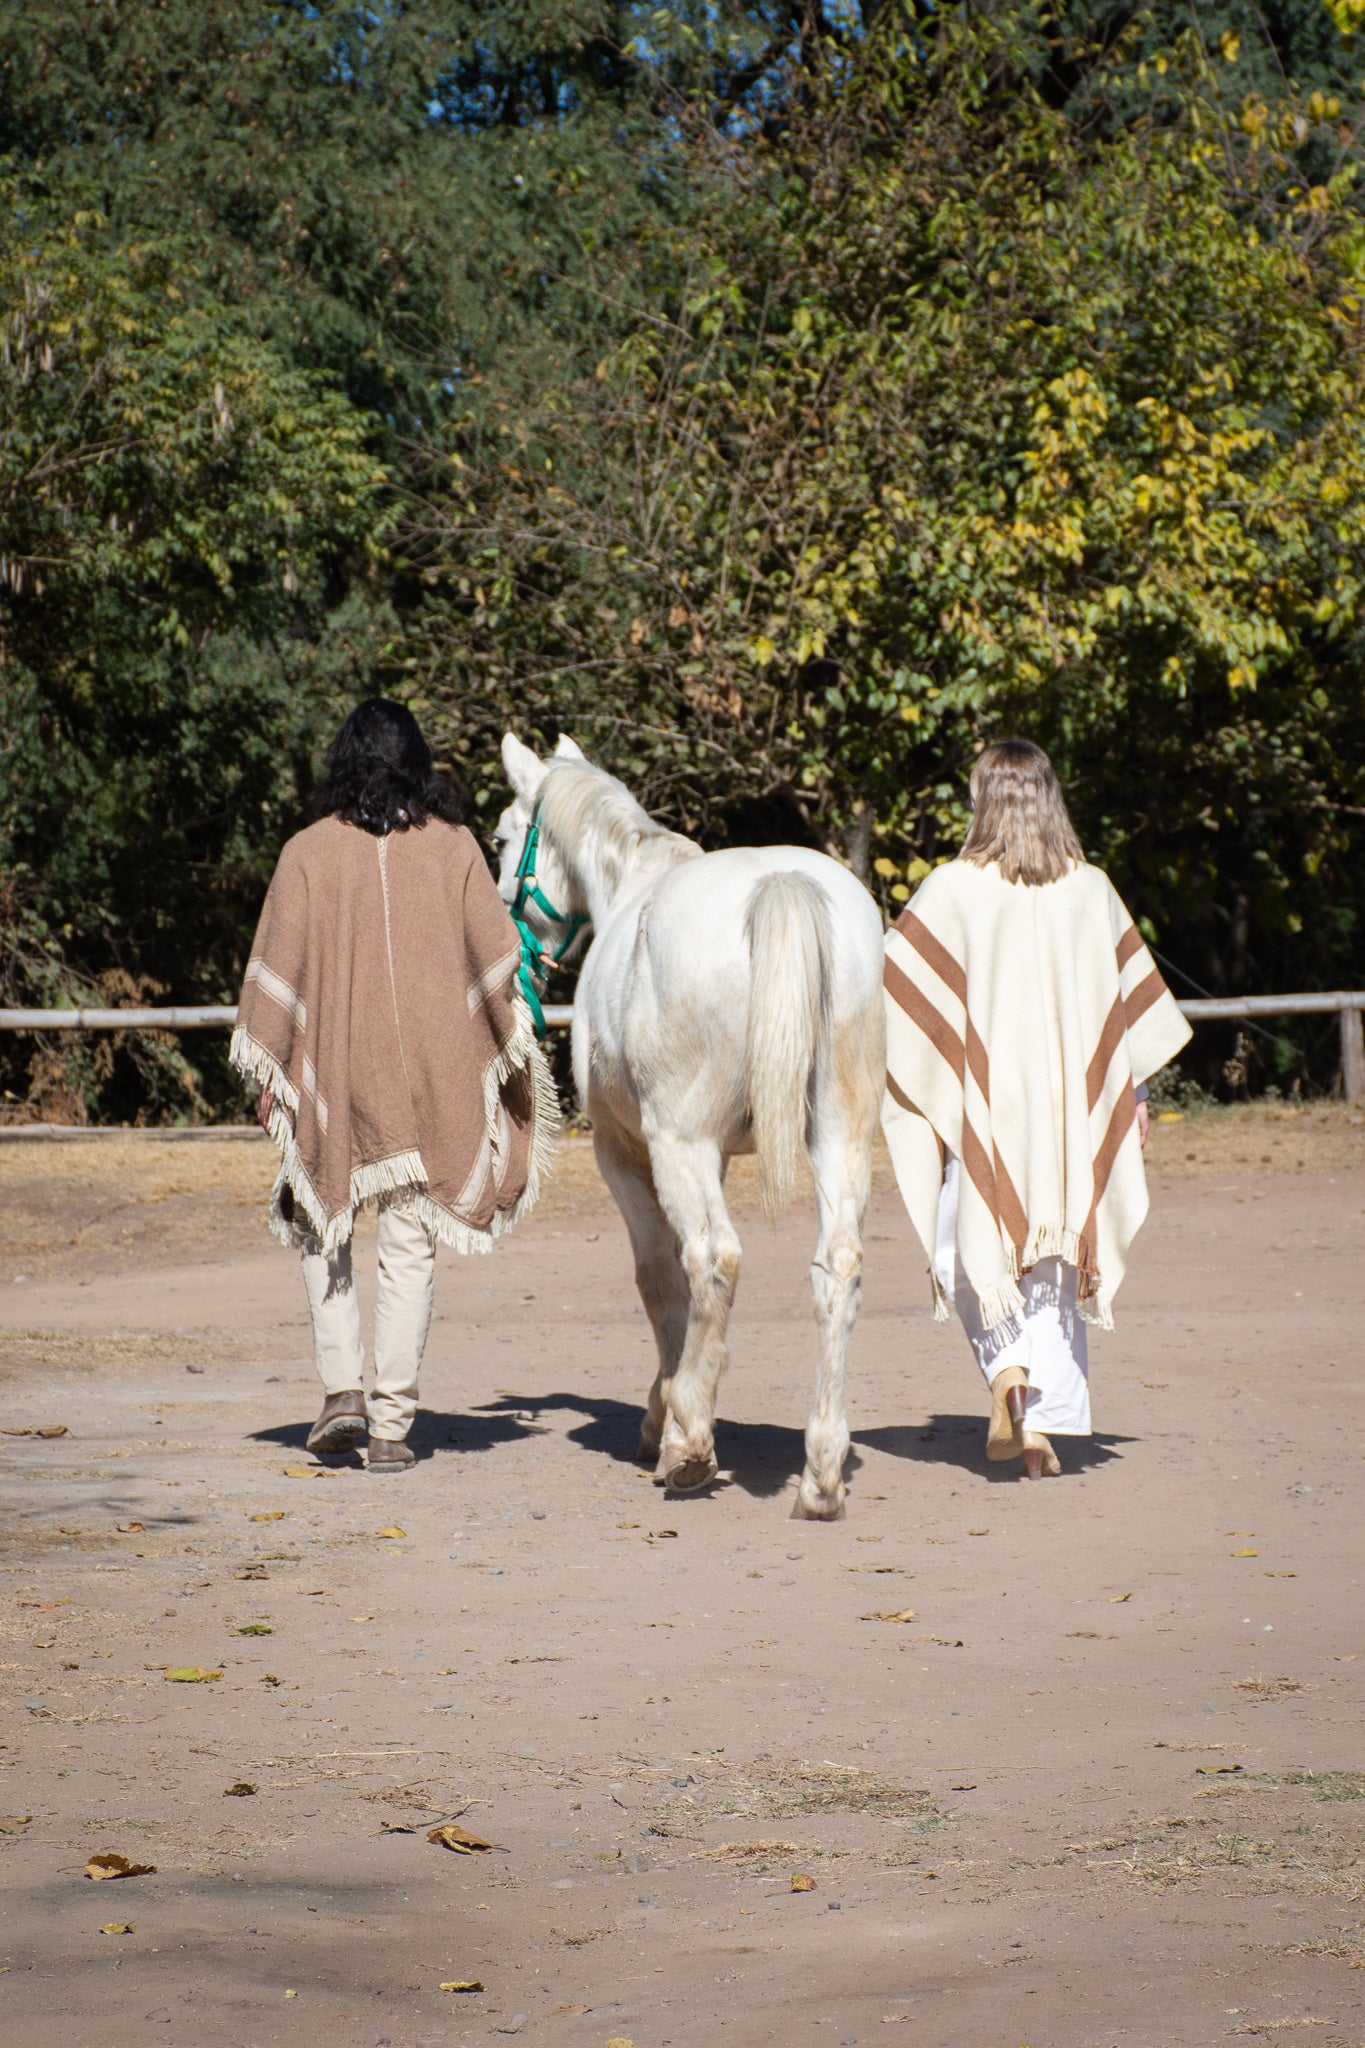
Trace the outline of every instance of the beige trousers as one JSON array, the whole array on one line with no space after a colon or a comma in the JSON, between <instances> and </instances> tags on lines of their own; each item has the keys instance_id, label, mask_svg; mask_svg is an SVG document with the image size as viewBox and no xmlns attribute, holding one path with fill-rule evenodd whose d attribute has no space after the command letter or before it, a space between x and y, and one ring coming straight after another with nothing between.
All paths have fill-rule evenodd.
<instances>
[{"instance_id":1,"label":"beige trousers","mask_svg":"<svg viewBox=\"0 0 1365 2048\"><path fill-rule=\"evenodd\" d=\"M417 1405L419 1370L432 1312L435 1244L423 1224L410 1214L390 1207L378 1215L378 1286L374 1336L374 1386L366 1398L370 1437L401 1442L408 1433ZM351 1244L347 1242L329 1257L303 1246L302 1269L312 1317L315 1365L327 1395L363 1388L365 1359L358 1296L353 1276Z\"/></svg>"}]
</instances>

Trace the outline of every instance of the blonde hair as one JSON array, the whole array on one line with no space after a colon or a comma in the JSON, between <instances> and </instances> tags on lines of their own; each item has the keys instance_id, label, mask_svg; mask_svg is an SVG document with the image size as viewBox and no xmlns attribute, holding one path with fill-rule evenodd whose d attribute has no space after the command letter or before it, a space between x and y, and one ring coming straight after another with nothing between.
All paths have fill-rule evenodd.
<instances>
[{"instance_id":1,"label":"blonde hair","mask_svg":"<svg viewBox=\"0 0 1365 2048\"><path fill-rule=\"evenodd\" d=\"M989 746L975 762L969 783L974 815L959 857L979 866L998 864L1004 880L1036 886L1059 880L1085 859L1058 778L1047 753L1030 741L1014 738Z\"/></svg>"}]
</instances>

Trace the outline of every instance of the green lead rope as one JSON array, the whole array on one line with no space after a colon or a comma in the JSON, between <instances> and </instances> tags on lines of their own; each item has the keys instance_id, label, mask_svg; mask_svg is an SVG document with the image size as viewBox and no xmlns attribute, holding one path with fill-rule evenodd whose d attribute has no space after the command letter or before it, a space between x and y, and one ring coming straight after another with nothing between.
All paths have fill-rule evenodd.
<instances>
[{"instance_id":1,"label":"green lead rope","mask_svg":"<svg viewBox=\"0 0 1365 2048\"><path fill-rule=\"evenodd\" d=\"M543 984L548 972L544 945L525 920L524 911L533 903L550 923L566 928L563 939L550 957L549 965L559 964L589 920L584 914L569 916L559 911L540 889L535 872L539 835L538 806L533 815L516 873L517 891L510 913L519 935L521 954L517 978L528 1005L537 1037L543 1039L548 1032L538 984Z\"/></svg>"}]
</instances>

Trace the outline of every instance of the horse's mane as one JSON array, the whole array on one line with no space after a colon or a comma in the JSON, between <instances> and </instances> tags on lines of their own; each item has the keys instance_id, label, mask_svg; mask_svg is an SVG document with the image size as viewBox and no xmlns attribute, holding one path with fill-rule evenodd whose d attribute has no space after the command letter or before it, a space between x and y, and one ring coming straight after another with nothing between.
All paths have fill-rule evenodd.
<instances>
[{"instance_id":1,"label":"horse's mane","mask_svg":"<svg viewBox=\"0 0 1365 2048\"><path fill-rule=\"evenodd\" d=\"M591 763L561 758L551 762L540 791L539 803L541 827L569 867L576 870L584 883L595 882L600 892L610 899L628 874L643 865L664 866L696 856L701 851L690 841L653 820L620 781Z\"/></svg>"}]
</instances>

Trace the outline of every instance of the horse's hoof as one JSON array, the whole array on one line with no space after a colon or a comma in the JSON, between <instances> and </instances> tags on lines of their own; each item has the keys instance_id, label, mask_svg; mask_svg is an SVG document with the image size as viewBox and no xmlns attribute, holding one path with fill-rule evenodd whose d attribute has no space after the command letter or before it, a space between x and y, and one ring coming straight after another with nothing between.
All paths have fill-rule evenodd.
<instances>
[{"instance_id":1,"label":"horse's hoof","mask_svg":"<svg viewBox=\"0 0 1365 2048\"><path fill-rule=\"evenodd\" d=\"M712 1483L718 1475L718 1464L713 1454L705 1457L685 1459L670 1467L664 1476L664 1483L668 1491L674 1493L687 1493L699 1491Z\"/></svg>"},{"instance_id":2,"label":"horse's hoof","mask_svg":"<svg viewBox=\"0 0 1365 2048\"><path fill-rule=\"evenodd\" d=\"M791 1519L830 1521L841 1519L845 1511L846 1490L841 1483L832 1495L823 1494L814 1485L803 1479L792 1510Z\"/></svg>"}]
</instances>

